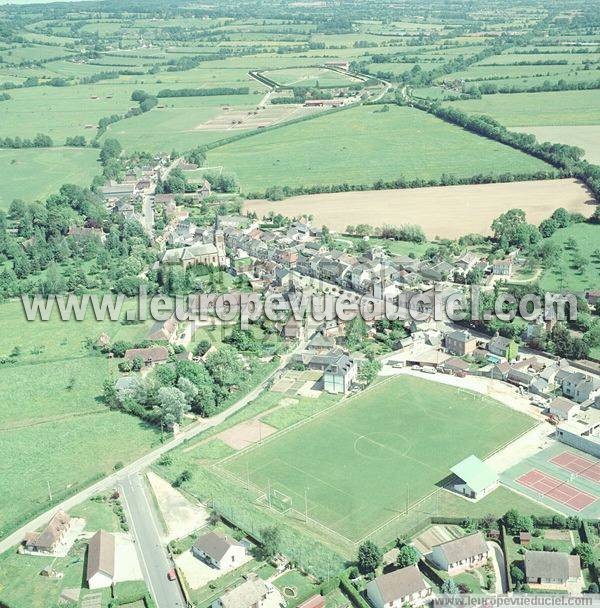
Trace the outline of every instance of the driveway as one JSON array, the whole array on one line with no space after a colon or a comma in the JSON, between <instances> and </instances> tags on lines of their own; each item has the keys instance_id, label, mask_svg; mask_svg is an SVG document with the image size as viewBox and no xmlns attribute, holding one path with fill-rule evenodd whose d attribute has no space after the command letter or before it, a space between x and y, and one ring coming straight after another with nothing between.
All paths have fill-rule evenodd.
<instances>
[{"instance_id":1,"label":"driveway","mask_svg":"<svg viewBox=\"0 0 600 608\"><path fill-rule=\"evenodd\" d=\"M184 575L190 589L199 589L205 586L210 582L238 568L242 565L252 560L252 556L246 555L243 561L233 568L227 569L218 569L212 567L195 557L190 550L183 553L175 557L175 562Z\"/></svg>"}]
</instances>

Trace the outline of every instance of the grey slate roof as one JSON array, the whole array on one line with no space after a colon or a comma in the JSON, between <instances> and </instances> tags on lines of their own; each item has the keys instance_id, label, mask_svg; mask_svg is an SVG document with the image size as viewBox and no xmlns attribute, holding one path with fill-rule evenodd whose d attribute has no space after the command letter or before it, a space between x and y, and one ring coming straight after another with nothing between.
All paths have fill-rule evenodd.
<instances>
[{"instance_id":1,"label":"grey slate roof","mask_svg":"<svg viewBox=\"0 0 600 608\"><path fill-rule=\"evenodd\" d=\"M87 569L86 576L88 580L98 572L102 573L112 578L115 572L115 537L111 534L103 530L99 530L90 540L88 546Z\"/></svg>"},{"instance_id":2,"label":"grey slate roof","mask_svg":"<svg viewBox=\"0 0 600 608\"><path fill-rule=\"evenodd\" d=\"M378 577L374 581L382 597L384 605L404 597L422 591L427 588L424 580L417 566L412 565Z\"/></svg>"},{"instance_id":3,"label":"grey slate roof","mask_svg":"<svg viewBox=\"0 0 600 608\"><path fill-rule=\"evenodd\" d=\"M447 560L451 564L488 552L488 547L481 532L477 532L457 539L448 541L436 546L440 548Z\"/></svg>"},{"instance_id":4,"label":"grey slate roof","mask_svg":"<svg viewBox=\"0 0 600 608\"><path fill-rule=\"evenodd\" d=\"M193 546L198 549L216 561L220 561L227 552L232 546L242 546L231 538L225 535L212 531L199 537Z\"/></svg>"},{"instance_id":5,"label":"grey slate roof","mask_svg":"<svg viewBox=\"0 0 600 608\"><path fill-rule=\"evenodd\" d=\"M581 572L579 555L568 555L567 553L540 551L526 551L525 556L525 569L527 578L557 579L566 580L570 578L576 578L580 576Z\"/></svg>"}]
</instances>

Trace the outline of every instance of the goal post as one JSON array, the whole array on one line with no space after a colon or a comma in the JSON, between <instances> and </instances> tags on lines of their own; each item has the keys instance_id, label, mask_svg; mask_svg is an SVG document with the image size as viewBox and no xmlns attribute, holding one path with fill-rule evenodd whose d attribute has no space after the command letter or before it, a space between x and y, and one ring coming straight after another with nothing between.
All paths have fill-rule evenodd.
<instances>
[{"instance_id":1,"label":"goal post","mask_svg":"<svg viewBox=\"0 0 600 608\"><path fill-rule=\"evenodd\" d=\"M278 511L282 513L286 513L292 508L293 504L292 498L288 495L281 491L274 488L270 488L267 497L269 506Z\"/></svg>"}]
</instances>

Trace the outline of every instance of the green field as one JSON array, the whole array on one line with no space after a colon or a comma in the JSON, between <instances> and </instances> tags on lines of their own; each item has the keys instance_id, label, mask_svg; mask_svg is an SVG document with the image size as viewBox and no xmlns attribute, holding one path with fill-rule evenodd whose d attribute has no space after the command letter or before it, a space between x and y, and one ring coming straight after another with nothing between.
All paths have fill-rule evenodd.
<instances>
[{"instance_id":1,"label":"green field","mask_svg":"<svg viewBox=\"0 0 600 608\"><path fill-rule=\"evenodd\" d=\"M128 151L144 149L148 150L169 152L174 148L181 151L186 150L240 133L240 130L227 130L229 124L224 124L222 130L205 130L197 128L207 121L224 114L223 106L232 106L237 110L252 111L261 99L261 95L244 95L170 98L160 100L160 106L145 114L121 121L109 126L106 137L116 137Z\"/></svg>"},{"instance_id":2,"label":"green field","mask_svg":"<svg viewBox=\"0 0 600 608\"><path fill-rule=\"evenodd\" d=\"M312 87L319 86L323 87L338 86L342 87L359 82L356 78L351 77L336 71L312 66L307 67L287 68L276 70L271 70L264 72L265 76L271 79L281 86L304 87Z\"/></svg>"},{"instance_id":3,"label":"green field","mask_svg":"<svg viewBox=\"0 0 600 608\"><path fill-rule=\"evenodd\" d=\"M579 125L594 125L600 123L600 90L587 90L585 91L570 91L535 93L525 93L486 95L482 99L450 102L452 106L470 113L487 114L507 126Z\"/></svg>"},{"instance_id":4,"label":"green field","mask_svg":"<svg viewBox=\"0 0 600 608\"><path fill-rule=\"evenodd\" d=\"M12 201L17 198L27 201L42 199L55 192L65 183L72 183L82 186L89 186L94 176L100 173L101 169L97 161L99 151L88 148L44 148L32 149L6 149L0 150L0 173L5 177L0 182L0 209L7 209Z\"/></svg>"},{"instance_id":5,"label":"green field","mask_svg":"<svg viewBox=\"0 0 600 608\"><path fill-rule=\"evenodd\" d=\"M277 129L222 146L209 152L208 158L210 165L222 165L237 175L244 192L261 192L272 185L307 186L318 184L371 184L379 179L389 180L401 177L427 179L438 178L443 174L469 176L480 173L529 172L548 169L548 165L511 148L477 136L448 124L428 114L406 107L389 106L389 112L381 112L380 108L362 106L350 109Z\"/></svg>"},{"instance_id":6,"label":"green field","mask_svg":"<svg viewBox=\"0 0 600 608\"><path fill-rule=\"evenodd\" d=\"M37 512L49 507L48 482L55 502L90 483L96 477L110 473L117 463L130 461L140 456L159 440L159 433L136 418L119 412L107 410L100 400L103 383L110 371L108 359L90 353L84 346L85 337L95 338L104 331L113 338L136 339L144 338L147 331L146 325L131 326L118 323L95 323L92 319L82 322L63 322L56 318L48 322L25 322L19 304L10 302L0 306L0 356L9 360L0 366L0 391L3 396L3 407L0 413L0 443L13 457L0 463L0 537ZM15 354L16 346L21 352Z\"/></svg>"},{"instance_id":7,"label":"green field","mask_svg":"<svg viewBox=\"0 0 600 608\"><path fill-rule=\"evenodd\" d=\"M386 381L310 421L223 462L221 466L244 482L249 478L252 484L266 491L268 487L283 492L292 498L294 508L302 514L308 509L308 516L352 541L356 541L403 512L408 504L413 505L434 491L439 483L449 475L449 468L471 453L483 458L533 425L532 419L485 397L422 379L403 377Z\"/></svg>"},{"instance_id":8,"label":"green field","mask_svg":"<svg viewBox=\"0 0 600 608\"><path fill-rule=\"evenodd\" d=\"M593 256L594 251L600 250L600 226L592 224L579 223L556 231L550 238L562 247L562 254L556 258L551 266L544 270L540 282L542 289L550 291L559 291L565 289L573 291L584 291L590 289L598 289L600 272L600 259ZM573 267L573 258L577 250L588 261L582 271ZM576 239L577 249L570 249L567 243L568 239Z\"/></svg>"}]
</instances>

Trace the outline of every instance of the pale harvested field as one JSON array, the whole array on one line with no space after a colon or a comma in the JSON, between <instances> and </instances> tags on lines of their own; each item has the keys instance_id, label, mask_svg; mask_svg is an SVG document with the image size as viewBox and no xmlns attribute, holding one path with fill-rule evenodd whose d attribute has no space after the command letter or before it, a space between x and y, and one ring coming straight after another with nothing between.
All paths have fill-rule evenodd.
<instances>
[{"instance_id":1,"label":"pale harvested field","mask_svg":"<svg viewBox=\"0 0 600 608\"><path fill-rule=\"evenodd\" d=\"M218 115L195 127L195 130L204 131L212 131L235 130L264 128L280 122L297 118L309 113L314 108L305 108L302 106L294 104L282 104L280 105L269 105L263 108L239 109L224 110Z\"/></svg>"},{"instance_id":2,"label":"pale harvested field","mask_svg":"<svg viewBox=\"0 0 600 608\"><path fill-rule=\"evenodd\" d=\"M541 142L547 141L576 146L585 150L585 159L590 163L600 164L600 125L575 125L573 126L525 126L511 127L512 130L532 134Z\"/></svg>"},{"instance_id":3,"label":"pale harvested field","mask_svg":"<svg viewBox=\"0 0 600 608\"><path fill-rule=\"evenodd\" d=\"M275 202L264 200L250 200L245 203L244 211L254 211L261 217L271 211L292 217L302 214L312 214L316 226L326 225L332 230L343 231L348 225L367 224L373 226L411 224L420 225L428 237L456 238L467 233L489 234L492 220L505 211L512 208L521 208L526 210L528 221L537 224L559 207L588 216L593 212L593 202L589 193L580 182L570 179L535 181L476 185L354 192L298 196Z\"/></svg>"}]
</instances>

